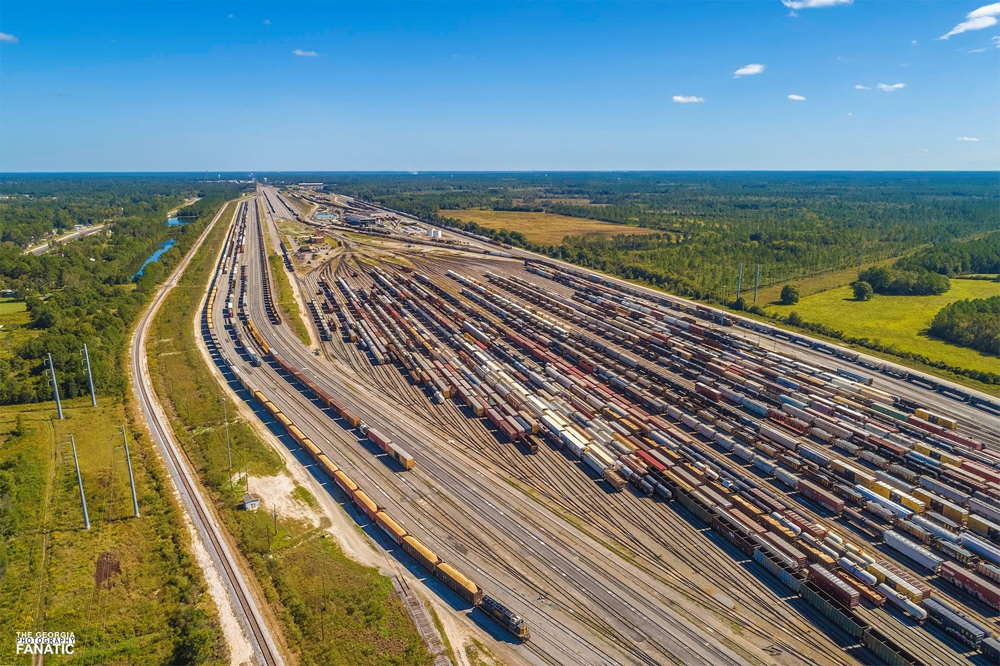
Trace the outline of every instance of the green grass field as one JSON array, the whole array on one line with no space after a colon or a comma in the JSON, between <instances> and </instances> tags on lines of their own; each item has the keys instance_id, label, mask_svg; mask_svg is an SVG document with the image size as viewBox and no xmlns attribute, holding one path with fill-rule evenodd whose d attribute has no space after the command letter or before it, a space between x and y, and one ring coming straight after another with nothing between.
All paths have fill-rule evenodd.
<instances>
[{"instance_id":1,"label":"green grass field","mask_svg":"<svg viewBox=\"0 0 1000 666\"><path fill-rule=\"evenodd\" d=\"M18 301L8 298L0 299L0 341L0 357L13 358L16 349L29 339L37 335L37 331L29 330L30 316L26 309L25 301Z\"/></svg>"},{"instance_id":2,"label":"green grass field","mask_svg":"<svg viewBox=\"0 0 1000 666\"><path fill-rule=\"evenodd\" d=\"M0 559L0 663L29 664L29 659L15 655L14 631L74 631L77 641L75 658L54 658L59 663L157 664L172 663L228 663L211 599L206 593L199 568L186 550L187 534L166 484L164 473L151 443L129 426L130 449L141 518L133 518L132 501L118 427L129 420L124 406L110 398L101 398L94 409L87 398L64 401L64 420L57 420L54 402L2 407L0 415ZM85 530L71 447L64 443L74 434L92 528Z\"/></svg>"},{"instance_id":3,"label":"green grass field","mask_svg":"<svg viewBox=\"0 0 1000 666\"><path fill-rule=\"evenodd\" d=\"M236 508L243 491L239 482L231 486L221 400L227 400L234 469L248 469L252 477L282 474L284 460L247 425L236 421L237 409L224 395L198 351L191 323L209 278L230 217L224 216L198 253L156 317L150 337L150 366L156 388L180 443L197 470L220 516L252 569L275 616L282 625L285 641L301 664L334 665L428 664L431 660L415 626L387 577L346 557L334 540L321 538L325 529L289 519L278 520L278 532L274 535L271 515L265 510L254 513ZM317 500L302 487L292 491L307 506L315 505Z\"/></svg>"},{"instance_id":4,"label":"green grass field","mask_svg":"<svg viewBox=\"0 0 1000 666\"><path fill-rule=\"evenodd\" d=\"M268 260L274 280L274 291L278 307L303 344L311 345L311 338L307 327L300 317L300 309L288 277L285 271L281 255L277 253L269 254Z\"/></svg>"},{"instance_id":5,"label":"green grass field","mask_svg":"<svg viewBox=\"0 0 1000 666\"><path fill-rule=\"evenodd\" d=\"M485 227L523 233L531 241L549 244L560 244L566 235L609 236L624 234L642 234L657 233L653 230L637 227L547 213L511 211L471 210L440 210L441 216L460 219L466 222L475 222Z\"/></svg>"},{"instance_id":6,"label":"green grass field","mask_svg":"<svg viewBox=\"0 0 1000 666\"><path fill-rule=\"evenodd\" d=\"M784 316L795 310L805 321L825 324L849 336L864 337L894 345L901 350L913 352L960 367L997 373L1000 369L1000 358L938 340L927 335L926 331L932 319L942 307L954 301L1000 295L1000 284L990 281L953 279L950 291L938 296L876 296L869 302L855 302L850 286L833 289L802 298L798 304L791 306L769 305L767 310Z\"/></svg>"}]
</instances>

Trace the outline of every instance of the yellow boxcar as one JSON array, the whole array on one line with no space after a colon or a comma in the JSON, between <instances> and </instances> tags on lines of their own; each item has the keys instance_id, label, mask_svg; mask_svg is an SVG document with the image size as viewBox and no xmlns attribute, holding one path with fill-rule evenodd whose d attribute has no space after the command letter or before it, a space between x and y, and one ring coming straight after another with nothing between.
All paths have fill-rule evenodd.
<instances>
[{"instance_id":1,"label":"yellow boxcar","mask_svg":"<svg viewBox=\"0 0 1000 666\"><path fill-rule=\"evenodd\" d=\"M295 425L291 425L288 429L289 433L296 442L301 445L306 438L302 432Z\"/></svg>"},{"instance_id":2,"label":"yellow boxcar","mask_svg":"<svg viewBox=\"0 0 1000 666\"><path fill-rule=\"evenodd\" d=\"M334 473L338 471L338 469L326 455L321 453L318 458L318 462L320 466L328 475L332 477Z\"/></svg>"},{"instance_id":3,"label":"yellow boxcar","mask_svg":"<svg viewBox=\"0 0 1000 666\"><path fill-rule=\"evenodd\" d=\"M353 493L352 498L355 503L369 519L375 520L374 519L379 510L377 504L368 497L368 495L361 490L357 490Z\"/></svg>"},{"instance_id":4,"label":"yellow boxcar","mask_svg":"<svg viewBox=\"0 0 1000 666\"><path fill-rule=\"evenodd\" d=\"M336 470L333 475L336 482L347 495L351 497L358 487L343 471Z\"/></svg>"},{"instance_id":5,"label":"yellow boxcar","mask_svg":"<svg viewBox=\"0 0 1000 666\"><path fill-rule=\"evenodd\" d=\"M452 566L444 562L440 562L437 566L435 576L448 587L457 594L464 600L474 606L478 605L482 602L483 592L477 585L460 573Z\"/></svg>"},{"instance_id":6,"label":"yellow boxcar","mask_svg":"<svg viewBox=\"0 0 1000 666\"><path fill-rule=\"evenodd\" d=\"M400 544L403 537L406 536L406 531L384 512L380 511L375 514L375 521L377 525L393 539L395 543Z\"/></svg>"},{"instance_id":7,"label":"yellow boxcar","mask_svg":"<svg viewBox=\"0 0 1000 666\"><path fill-rule=\"evenodd\" d=\"M422 566L432 574L436 573L437 563L441 560L438 556L412 536L408 535L403 538L401 545L402 549L413 558Z\"/></svg>"},{"instance_id":8,"label":"yellow boxcar","mask_svg":"<svg viewBox=\"0 0 1000 666\"><path fill-rule=\"evenodd\" d=\"M319 448L308 438L304 438L301 444L304 449L309 453L310 457L314 460L318 460L320 453Z\"/></svg>"},{"instance_id":9,"label":"yellow boxcar","mask_svg":"<svg viewBox=\"0 0 1000 666\"><path fill-rule=\"evenodd\" d=\"M395 460L406 470L411 470L414 465L414 458L391 442L390 442L387 448L386 453Z\"/></svg>"}]
</instances>

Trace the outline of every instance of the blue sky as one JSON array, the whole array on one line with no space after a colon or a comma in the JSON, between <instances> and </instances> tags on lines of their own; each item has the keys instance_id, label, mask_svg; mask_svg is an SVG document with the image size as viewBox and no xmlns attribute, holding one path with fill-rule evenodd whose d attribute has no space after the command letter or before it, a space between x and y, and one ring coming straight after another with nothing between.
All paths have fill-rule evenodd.
<instances>
[{"instance_id":1,"label":"blue sky","mask_svg":"<svg viewBox=\"0 0 1000 666\"><path fill-rule=\"evenodd\" d=\"M778 169L1000 169L1000 3L951 1L825 0L588 3L390 2L48 2L4 0L0 24L0 171ZM760 73L734 74L750 65L764 65Z\"/></svg>"}]
</instances>

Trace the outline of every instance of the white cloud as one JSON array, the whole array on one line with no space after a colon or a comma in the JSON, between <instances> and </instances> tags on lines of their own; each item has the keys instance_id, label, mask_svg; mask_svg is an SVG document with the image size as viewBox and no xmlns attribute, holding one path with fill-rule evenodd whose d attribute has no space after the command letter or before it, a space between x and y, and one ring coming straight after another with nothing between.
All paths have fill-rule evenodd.
<instances>
[{"instance_id":1,"label":"white cloud","mask_svg":"<svg viewBox=\"0 0 1000 666\"><path fill-rule=\"evenodd\" d=\"M975 49L968 51L969 54L986 52L988 50L985 48L981 48L979 49Z\"/></svg>"},{"instance_id":2,"label":"white cloud","mask_svg":"<svg viewBox=\"0 0 1000 666\"><path fill-rule=\"evenodd\" d=\"M295 55L302 57L314 57L319 56L317 52L309 50L296 49L291 52Z\"/></svg>"},{"instance_id":3,"label":"white cloud","mask_svg":"<svg viewBox=\"0 0 1000 666\"><path fill-rule=\"evenodd\" d=\"M991 38L992 41L996 43L996 48L1000 49L1000 35L996 35Z\"/></svg>"},{"instance_id":4,"label":"white cloud","mask_svg":"<svg viewBox=\"0 0 1000 666\"><path fill-rule=\"evenodd\" d=\"M905 88L906 84L903 83L889 84L880 83L876 86L881 90L887 92L893 92Z\"/></svg>"},{"instance_id":5,"label":"white cloud","mask_svg":"<svg viewBox=\"0 0 1000 666\"><path fill-rule=\"evenodd\" d=\"M870 86L866 86L861 84L856 84L854 89L861 90L871 90Z\"/></svg>"},{"instance_id":6,"label":"white cloud","mask_svg":"<svg viewBox=\"0 0 1000 666\"><path fill-rule=\"evenodd\" d=\"M1000 15L1000 2L996 2L991 4L983 6L966 14L966 20L958 24L947 33L937 39L946 40L955 35L971 31L983 29L991 27L998 23L997 15Z\"/></svg>"},{"instance_id":7,"label":"white cloud","mask_svg":"<svg viewBox=\"0 0 1000 666\"><path fill-rule=\"evenodd\" d=\"M920 152L926 153L930 151L929 150L925 148L918 148L917 150Z\"/></svg>"},{"instance_id":8,"label":"white cloud","mask_svg":"<svg viewBox=\"0 0 1000 666\"><path fill-rule=\"evenodd\" d=\"M230 13L231 14L228 14L227 18L231 19L234 18L234 14Z\"/></svg>"},{"instance_id":9,"label":"white cloud","mask_svg":"<svg viewBox=\"0 0 1000 666\"><path fill-rule=\"evenodd\" d=\"M961 141L970 142L977 142L980 140L979 139L975 137L971 137L964 136L960 137L957 137L957 140Z\"/></svg>"},{"instance_id":10,"label":"white cloud","mask_svg":"<svg viewBox=\"0 0 1000 666\"><path fill-rule=\"evenodd\" d=\"M264 25L271 25L271 23L270 19L265 19L263 22Z\"/></svg>"},{"instance_id":11,"label":"white cloud","mask_svg":"<svg viewBox=\"0 0 1000 666\"><path fill-rule=\"evenodd\" d=\"M15 44L19 43L18 38L14 35L6 33L0 32L0 43L10 43Z\"/></svg>"},{"instance_id":12,"label":"white cloud","mask_svg":"<svg viewBox=\"0 0 1000 666\"><path fill-rule=\"evenodd\" d=\"M995 16L1000 15L1000 2L996 2L979 8L970 12L967 16L967 18L972 19L988 16Z\"/></svg>"},{"instance_id":13,"label":"white cloud","mask_svg":"<svg viewBox=\"0 0 1000 666\"><path fill-rule=\"evenodd\" d=\"M916 45L918 44L917 40L913 39L912 41L911 39L911 45L917 46Z\"/></svg>"},{"instance_id":14,"label":"white cloud","mask_svg":"<svg viewBox=\"0 0 1000 666\"><path fill-rule=\"evenodd\" d=\"M760 74L767 68L762 64L749 64L740 68L734 72L734 78L739 78L743 76L748 76Z\"/></svg>"},{"instance_id":15,"label":"white cloud","mask_svg":"<svg viewBox=\"0 0 1000 666\"><path fill-rule=\"evenodd\" d=\"M695 96L674 95L672 98L675 103L680 103L684 104L693 103L700 103L705 101L704 98Z\"/></svg>"},{"instance_id":16,"label":"white cloud","mask_svg":"<svg viewBox=\"0 0 1000 666\"><path fill-rule=\"evenodd\" d=\"M852 0L782 0L782 4L786 7L793 10L816 8L822 8L850 4L854 1Z\"/></svg>"},{"instance_id":17,"label":"white cloud","mask_svg":"<svg viewBox=\"0 0 1000 666\"><path fill-rule=\"evenodd\" d=\"M786 97L790 100L795 101L806 101L806 98L803 96L795 94L790 94Z\"/></svg>"}]
</instances>

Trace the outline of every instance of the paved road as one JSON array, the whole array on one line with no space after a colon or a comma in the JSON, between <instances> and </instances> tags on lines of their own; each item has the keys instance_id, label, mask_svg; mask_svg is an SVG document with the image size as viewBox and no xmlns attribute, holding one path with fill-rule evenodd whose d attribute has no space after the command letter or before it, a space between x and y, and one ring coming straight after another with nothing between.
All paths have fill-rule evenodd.
<instances>
[{"instance_id":1,"label":"paved road","mask_svg":"<svg viewBox=\"0 0 1000 666\"><path fill-rule=\"evenodd\" d=\"M74 232L70 234L53 240L43 245L25 250L24 254L32 254L39 255L45 253L50 250L54 242L63 243L78 239L99 232L108 225L106 224L94 225Z\"/></svg>"},{"instance_id":2,"label":"paved road","mask_svg":"<svg viewBox=\"0 0 1000 666\"><path fill-rule=\"evenodd\" d=\"M182 501L182 506L189 515L227 590L231 604L251 641L259 663L277 666L284 663L269 628L262 618L258 607L244 576L232 553L215 516L202 496L198 482L173 434L171 427L154 392L149 372L146 345L149 326L162 304L221 215L221 209L195 245L161 288L137 326L131 344L131 361L134 390L144 417L166 460L170 477Z\"/></svg>"}]
</instances>

